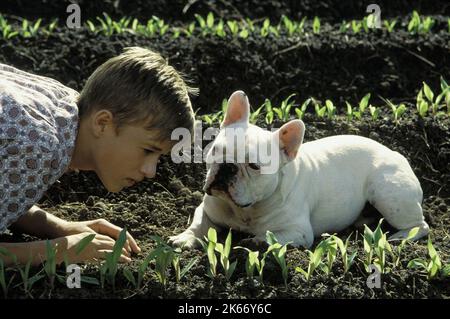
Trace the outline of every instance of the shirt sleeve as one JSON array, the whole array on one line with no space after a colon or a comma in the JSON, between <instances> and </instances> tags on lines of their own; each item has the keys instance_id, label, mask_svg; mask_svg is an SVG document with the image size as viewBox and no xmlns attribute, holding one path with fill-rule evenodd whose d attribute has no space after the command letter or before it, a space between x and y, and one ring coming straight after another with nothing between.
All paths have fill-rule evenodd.
<instances>
[{"instance_id":1,"label":"shirt sleeve","mask_svg":"<svg viewBox=\"0 0 450 319\"><path fill-rule=\"evenodd\" d=\"M27 212L33 205L39 201L43 194L59 176L60 160L54 147L59 143L43 123L33 121L16 101L3 92L0 96L0 233L4 232L6 228Z\"/></svg>"}]
</instances>

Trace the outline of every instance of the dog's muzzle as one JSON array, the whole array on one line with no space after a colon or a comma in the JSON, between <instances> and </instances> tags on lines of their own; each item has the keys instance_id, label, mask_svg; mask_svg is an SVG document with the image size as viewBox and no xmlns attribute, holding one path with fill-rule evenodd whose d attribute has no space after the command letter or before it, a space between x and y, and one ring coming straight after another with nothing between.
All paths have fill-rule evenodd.
<instances>
[{"instance_id":1,"label":"dog's muzzle","mask_svg":"<svg viewBox=\"0 0 450 319\"><path fill-rule=\"evenodd\" d=\"M224 192L228 193L228 186L233 177L238 173L239 169L235 164L231 163L221 163L218 171L214 178L214 181L207 187L203 189L208 195L211 195L211 190L213 189Z\"/></svg>"}]
</instances>

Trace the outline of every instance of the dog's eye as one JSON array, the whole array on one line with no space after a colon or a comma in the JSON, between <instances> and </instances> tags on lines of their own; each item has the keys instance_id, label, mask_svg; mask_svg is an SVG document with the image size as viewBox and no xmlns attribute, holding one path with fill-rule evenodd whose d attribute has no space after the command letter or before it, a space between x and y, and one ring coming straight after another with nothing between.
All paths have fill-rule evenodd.
<instances>
[{"instance_id":1,"label":"dog's eye","mask_svg":"<svg viewBox=\"0 0 450 319\"><path fill-rule=\"evenodd\" d=\"M253 169L254 170L259 170L260 168L260 166L254 163L249 163L249 167Z\"/></svg>"}]
</instances>

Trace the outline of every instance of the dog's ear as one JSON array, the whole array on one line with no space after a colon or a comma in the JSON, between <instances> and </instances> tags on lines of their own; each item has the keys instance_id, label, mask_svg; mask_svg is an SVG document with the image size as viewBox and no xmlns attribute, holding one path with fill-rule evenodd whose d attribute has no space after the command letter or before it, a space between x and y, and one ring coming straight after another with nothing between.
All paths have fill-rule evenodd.
<instances>
[{"instance_id":1,"label":"dog's ear","mask_svg":"<svg viewBox=\"0 0 450 319\"><path fill-rule=\"evenodd\" d=\"M229 99L226 113L223 121L221 127L227 126L236 122L249 122L250 107L248 99L246 94L242 91L236 91L231 95Z\"/></svg>"},{"instance_id":2,"label":"dog's ear","mask_svg":"<svg viewBox=\"0 0 450 319\"><path fill-rule=\"evenodd\" d=\"M283 150L288 159L291 160L295 158L297 154L298 150L300 146L303 141L305 129L304 123L300 120L293 120L283 125L280 129L275 132L278 136L280 149Z\"/></svg>"}]
</instances>

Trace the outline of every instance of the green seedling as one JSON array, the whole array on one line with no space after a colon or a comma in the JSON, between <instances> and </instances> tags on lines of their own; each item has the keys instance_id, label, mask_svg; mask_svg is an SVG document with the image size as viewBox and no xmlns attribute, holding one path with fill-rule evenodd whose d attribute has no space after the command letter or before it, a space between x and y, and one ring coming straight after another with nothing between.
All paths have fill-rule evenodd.
<instances>
[{"instance_id":1,"label":"green seedling","mask_svg":"<svg viewBox=\"0 0 450 319\"><path fill-rule=\"evenodd\" d=\"M206 123L211 126L215 123L221 123L223 119L223 115L222 111L219 111L219 112L212 114L206 114L200 117Z\"/></svg>"},{"instance_id":2,"label":"green seedling","mask_svg":"<svg viewBox=\"0 0 450 319\"><path fill-rule=\"evenodd\" d=\"M397 246L392 255L394 259L394 267L398 267L398 266L400 263L400 259L401 253L406 243L407 242L414 238L417 234L419 230L419 227L414 227L416 228L411 229L406 238L402 240L400 244Z\"/></svg>"},{"instance_id":3,"label":"green seedling","mask_svg":"<svg viewBox=\"0 0 450 319\"><path fill-rule=\"evenodd\" d=\"M351 235L349 235L345 242L345 243L338 237L334 235L332 235L334 241L336 242L341 254L343 264L344 268L344 273L347 273L349 270L354 261L357 254L357 251L355 251L349 255L349 251L348 246L349 248L349 242Z\"/></svg>"},{"instance_id":4,"label":"green seedling","mask_svg":"<svg viewBox=\"0 0 450 319\"><path fill-rule=\"evenodd\" d=\"M268 247L266 251L262 255L259 259L259 251L253 251L245 247L239 246L234 247L234 249L241 249L246 250L248 254L245 267L246 267L246 273L248 278L253 278L254 272L256 268L258 277L258 281L263 285L263 278L264 268L266 263L266 259L269 253L271 253L273 250L281 248L281 247L277 245L273 245Z\"/></svg>"},{"instance_id":5,"label":"green seedling","mask_svg":"<svg viewBox=\"0 0 450 319\"><path fill-rule=\"evenodd\" d=\"M370 28L375 28L375 16L372 14L368 15L370 16L364 17L361 21L361 27L364 29L365 33L368 33Z\"/></svg>"},{"instance_id":6,"label":"green seedling","mask_svg":"<svg viewBox=\"0 0 450 319\"><path fill-rule=\"evenodd\" d=\"M42 19L38 19L34 24L30 23L27 19L23 19L22 22L22 27L20 33L21 36L25 38L28 38L36 36L40 26Z\"/></svg>"},{"instance_id":7,"label":"green seedling","mask_svg":"<svg viewBox=\"0 0 450 319\"><path fill-rule=\"evenodd\" d=\"M5 300L7 297L9 288L14 278L12 275L9 281L7 281L6 276L6 269L3 258L1 256L6 256L12 259L15 264L16 260L16 256L11 253L6 249L0 246L0 286L2 289Z\"/></svg>"},{"instance_id":8,"label":"green seedling","mask_svg":"<svg viewBox=\"0 0 450 319\"><path fill-rule=\"evenodd\" d=\"M266 112L265 120L266 124L270 125L273 123L274 117L274 113L271 101L270 100L266 98L263 104L264 108L265 108Z\"/></svg>"},{"instance_id":9,"label":"green seedling","mask_svg":"<svg viewBox=\"0 0 450 319\"><path fill-rule=\"evenodd\" d=\"M324 236L328 236L329 237L322 241L317 245L320 245L324 247L323 250L326 258L326 262L322 262L320 265L320 269L328 276L331 272L332 268L336 258L338 247L335 237L331 236L328 234L324 234Z\"/></svg>"},{"instance_id":10,"label":"green seedling","mask_svg":"<svg viewBox=\"0 0 450 319\"><path fill-rule=\"evenodd\" d=\"M260 30L260 35L263 37L267 37L270 31L270 21L269 19L265 19L263 22L263 24Z\"/></svg>"},{"instance_id":11,"label":"green seedling","mask_svg":"<svg viewBox=\"0 0 450 319\"><path fill-rule=\"evenodd\" d=\"M443 268L442 265L439 254L438 254L433 245L430 237L429 236L427 245L428 249L428 253L431 260L427 260L419 258L414 259L409 262L407 266L409 268L419 268L424 270L427 275L427 279L430 280L434 278L438 275L444 276L448 276L450 270L447 264L447 266Z\"/></svg>"},{"instance_id":12,"label":"green seedling","mask_svg":"<svg viewBox=\"0 0 450 319\"><path fill-rule=\"evenodd\" d=\"M186 29L183 29L183 33L184 32L186 36L191 37L193 34L195 30L195 22L191 22L193 23L190 23Z\"/></svg>"},{"instance_id":13,"label":"green seedling","mask_svg":"<svg viewBox=\"0 0 450 319\"><path fill-rule=\"evenodd\" d=\"M239 36L239 37L244 39L248 38L249 34L249 30L245 28L244 28L240 31Z\"/></svg>"},{"instance_id":14,"label":"green seedling","mask_svg":"<svg viewBox=\"0 0 450 319\"><path fill-rule=\"evenodd\" d=\"M349 102L347 101L345 101L347 109L346 110L347 121L350 122L353 118L354 114L353 112L353 108Z\"/></svg>"},{"instance_id":15,"label":"green seedling","mask_svg":"<svg viewBox=\"0 0 450 319\"><path fill-rule=\"evenodd\" d=\"M166 24L163 19L161 19L155 16L152 16L152 18L156 26L156 30L159 35L162 36L168 31L169 27L170 26Z\"/></svg>"},{"instance_id":16,"label":"green seedling","mask_svg":"<svg viewBox=\"0 0 450 319\"><path fill-rule=\"evenodd\" d=\"M331 100L326 100L325 104L327 111L327 116L329 120L332 120L334 117L336 112L336 108L332 102Z\"/></svg>"},{"instance_id":17,"label":"green seedling","mask_svg":"<svg viewBox=\"0 0 450 319\"><path fill-rule=\"evenodd\" d=\"M245 21L246 26L250 32L255 32L256 27L255 26L255 22L249 18L246 18Z\"/></svg>"},{"instance_id":18,"label":"green seedling","mask_svg":"<svg viewBox=\"0 0 450 319\"><path fill-rule=\"evenodd\" d=\"M55 288L54 287L54 282L56 277L57 279L56 266L56 247L51 244L49 240L47 240L46 243L46 259L44 265L44 270L47 277L51 289Z\"/></svg>"},{"instance_id":19,"label":"green seedling","mask_svg":"<svg viewBox=\"0 0 450 319\"><path fill-rule=\"evenodd\" d=\"M361 119L365 110L369 104L369 100L372 94L368 93L360 100L357 111L353 111L353 115L359 120ZM348 105L347 106L348 108Z\"/></svg>"},{"instance_id":20,"label":"green seedling","mask_svg":"<svg viewBox=\"0 0 450 319\"><path fill-rule=\"evenodd\" d=\"M406 108L405 104L401 103L398 105L396 105L388 99L383 99L390 107L392 111L394 120L395 123L398 124L400 117L406 112Z\"/></svg>"},{"instance_id":21,"label":"green seedling","mask_svg":"<svg viewBox=\"0 0 450 319\"><path fill-rule=\"evenodd\" d=\"M155 272L160 283L165 287L167 283L167 277L170 264L173 265L174 260L176 257L177 252L170 246L166 243L158 236L151 236L151 238L157 242L157 247L151 252L149 256L148 255L149 260L155 259Z\"/></svg>"},{"instance_id":22,"label":"green seedling","mask_svg":"<svg viewBox=\"0 0 450 319\"><path fill-rule=\"evenodd\" d=\"M237 21L231 20L230 21L226 21L228 22L226 23L233 37L236 37L239 33L239 25Z\"/></svg>"},{"instance_id":23,"label":"green seedling","mask_svg":"<svg viewBox=\"0 0 450 319\"><path fill-rule=\"evenodd\" d=\"M359 33L362 26L362 23L358 21L354 20L352 20L351 25L353 32L354 33L356 34Z\"/></svg>"},{"instance_id":24,"label":"green seedling","mask_svg":"<svg viewBox=\"0 0 450 319\"><path fill-rule=\"evenodd\" d=\"M29 260L23 268L19 266L18 267L20 275L22 280L22 284L25 294L29 294L31 290L33 285L38 281L44 277L44 275L41 275L40 272L36 274L30 278L30 269L32 260L30 255Z\"/></svg>"},{"instance_id":25,"label":"green seedling","mask_svg":"<svg viewBox=\"0 0 450 319\"><path fill-rule=\"evenodd\" d=\"M249 122L252 124L256 124L261 112L261 111L264 107L264 105L261 105L260 107L250 114Z\"/></svg>"},{"instance_id":26,"label":"green seedling","mask_svg":"<svg viewBox=\"0 0 450 319\"><path fill-rule=\"evenodd\" d=\"M115 28L113 24L113 22L111 18L108 14L104 13L103 12L104 19L103 19L100 17L96 17L96 21L97 19L98 23L99 21L101 26L100 31L101 32L106 36L111 36L114 32Z\"/></svg>"},{"instance_id":27,"label":"green seedling","mask_svg":"<svg viewBox=\"0 0 450 319\"><path fill-rule=\"evenodd\" d=\"M181 249L178 248L174 250L175 254L172 263L174 268L176 281L178 284L185 275L194 265L198 260L198 258L192 258L184 268L181 268L180 263L180 259Z\"/></svg>"},{"instance_id":28,"label":"green seedling","mask_svg":"<svg viewBox=\"0 0 450 319\"><path fill-rule=\"evenodd\" d=\"M341 33L346 33L350 27L350 23L349 23L345 20L340 24L339 31Z\"/></svg>"},{"instance_id":29,"label":"green seedling","mask_svg":"<svg viewBox=\"0 0 450 319\"><path fill-rule=\"evenodd\" d=\"M426 19L421 19L421 18L417 11L414 10L412 16L408 25L408 32L412 33L413 34L422 34L429 33L435 22L435 20L430 17L424 18Z\"/></svg>"},{"instance_id":30,"label":"green seedling","mask_svg":"<svg viewBox=\"0 0 450 319\"><path fill-rule=\"evenodd\" d=\"M213 228L209 228L207 236L208 237L205 237L206 244L205 242L201 242L202 245L205 252L206 252L209 264L209 267L207 271L207 276L211 278L212 279L216 277L217 273L217 263L218 263L216 254L215 254L217 243L217 234L215 229Z\"/></svg>"},{"instance_id":31,"label":"green seedling","mask_svg":"<svg viewBox=\"0 0 450 319\"><path fill-rule=\"evenodd\" d=\"M295 102L294 101L290 101L291 98L296 95L295 93L290 95L285 99L283 100L280 106L281 107L274 107L273 106L272 111L277 115L278 119L284 122L288 121L290 116L290 111Z\"/></svg>"},{"instance_id":32,"label":"green seedling","mask_svg":"<svg viewBox=\"0 0 450 319\"><path fill-rule=\"evenodd\" d=\"M435 22L434 18L428 17L424 19L422 24L421 27L421 32L427 34L425 33L429 33Z\"/></svg>"},{"instance_id":33,"label":"green seedling","mask_svg":"<svg viewBox=\"0 0 450 319\"><path fill-rule=\"evenodd\" d=\"M104 262L100 265L100 269L101 287L104 288L105 278L111 285L115 291L115 281L118 269L118 265L119 259L122 253L123 248L126 242L127 237L126 236L126 227L120 233L118 238L115 243L113 247L113 251L109 253L106 253L106 257Z\"/></svg>"},{"instance_id":34,"label":"green seedling","mask_svg":"<svg viewBox=\"0 0 450 319\"><path fill-rule=\"evenodd\" d=\"M224 23L222 19L220 19L216 27L215 28L215 34L220 37L222 37L222 38L226 36L225 28L224 27Z\"/></svg>"},{"instance_id":35,"label":"green seedling","mask_svg":"<svg viewBox=\"0 0 450 319\"><path fill-rule=\"evenodd\" d=\"M92 21L88 20L87 19L86 24L87 26L89 31L92 33L97 33L97 30L95 25Z\"/></svg>"},{"instance_id":36,"label":"green seedling","mask_svg":"<svg viewBox=\"0 0 450 319\"><path fill-rule=\"evenodd\" d=\"M314 272L317 268L320 268L322 263L323 263L322 258L325 252L325 246L323 245L318 244L313 252L309 250L306 250L309 256L309 261L307 271L306 271L300 267L296 267L294 271L301 273L305 278L308 282L310 280Z\"/></svg>"},{"instance_id":37,"label":"green seedling","mask_svg":"<svg viewBox=\"0 0 450 319\"><path fill-rule=\"evenodd\" d=\"M230 230L228 234L224 244L218 243L216 243L215 247L215 251L219 253L220 257L219 259L225 274L226 279L229 280L234 272L237 264L237 261L234 262L230 264L229 260L229 256L231 248L232 239L231 230ZM209 229L213 232L215 232L214 228Z\"/></svg>"},{"instance_id":38,"label":"green seedling","mask_svg":"<svg viewBox=\"0 0 450 319\"><path fill-rule=\"evenodd\" d=\"M300 108L295 108L295 111L297 115L298 119L303 119L304 116L306 112L307 108L311 102L311 98L308 98L302 105Z\"/></svg>"},{"instance_id":39,"label":"green seedling","mask_svg":"<svg viewBox=\"0 0 450 319\"><path fill-rule=\"evenodd\" d=\"M169 266L171 265L174 258L174 252L172 248L170 247L162 247L156 251L155 262L155 272L160 283L165 287L167 283L167 277Z\"/></svg>"},{"instance_id":40,"label":"green seedling","mask_svg":"<svg viewBox=\"0 0 450 319\"><path fill-rule=\"evenodd\" d=\"M2 35L3 39L10 39L18 35L18 32L13 30L12 27L4 17L0 14L0 31Z\"/></svg>"},{"instance_id":41,"label":"green seedling","mask_svg":"<svg viewBox=\"0 0 450 319\"><path fill-rule=\"evenodd\" d=\"M209 267L207 275L211 278L215 278L217 274L217 268L218 260L216 254L217 251L220 256L219 260L224 271L225 275L228 281L230 279L236 267L237 261L230 264L229 260L229 256L231 248L231 231L229 232L225 242L226 243L222 244L217 242L217 231L213 228L208 229L208 235L209 236L205 237L206 242L201 242L202 246L207 255L209 263Z\"/></svg>"},{"instance_id":42,"label":"green seedling","mask_svg":"<svg viewBox=\"0 0 450 319\"><path fill-rule=\"evenodd\" d=\"M369 111L371 115L372 120L375 121L378 119L380 112L379 108L375 107L376 106L369 105Z\"/></svg>"},{"instance_id":43,"label":"green seedling","mask_svg":"<svg viewBox=\"0 0 450 319\"><path fill-rule=\"evenodd\" d=\"M289 19L287 16L283 15L281 19L281 21L284 25L284 26L287 31L288 36L292 36L296 33L303 33L305 21L306 21L306 17L302 17L304 18L298 23Z\"/></svg>"},{"instance_id":44,"label":"green seedling","mask_svg":"<svg viewBox=\"0 0 450 319\"><path fill-rule=\"evenodd\" d=\"M417 11L414 10L411 18L407 28L408 28L408 32L413 33L418 33L418 32L420 25L421 20L419 15Z\"/></svg>"},{"instance_id":45,"label":"green seedling","mask_svg":"<svg viewBox=\"0 0 450 319\"><path fill-rule=\"evenodd\" d=\"M220 124L223 120L224 118L224 114L226 114L227 106L227 99L223 99L222 102L221 107L221 111L211 114L208 114L201 116L201 119L209 125L212 125L217 122L218 123Z\"/></svg>"},{"instance_id":46,"label":"green seedling","mask_svg":"<svg viewBox=\"0 0 450 319\"><path fill-rule=\"evenodd\" d=\"M269 245L267 252L271 252L273 254L272 255L279 265L282 271L282 275L284 282L286 288L287 288L288 270L288 269L285 257L287 249L287 245L290 244L281 245L278 241L273 233L267 230L266 235L266 240Z\"/></svg>"},{"instance_id":47,"label":"green seedling","mask_svg":"<svg viewBox=\"0 0 450 319\"><path fill-rule=\"evenodd\" d=\"M52 22L42 29L42 32L48 36L49 35L53 33L57 26L58 20L59 19L54 19Z\"/></svg>"},{"instance_id":48,"label":"green seedling","mask_svg":"<svg viewBox=\"0 0 450 319\"><path fill-rule=\"evenodd\" d=\"M268 254L263 254L262 258L260 260L259 255L259 251L253 251L245 247L239 246L237 246L233 248L236 249L242 249L246 251L248 253L245 266L247 278L252 279L254 275L254 271L256 270L258 275L258 280L262 285L263 283L263 272L265 264L265 259L267 255Z\"/></svg>"},{"instance_id":49,"label":"green seedling","mask_svg":"<svg viewBox=\"0 0 450 319\"><path fill-rule=\"evenodd\" d=\"M421 118L425 118L429 110L429 105L423 98L423 90L421 89L418 94L416 98L416 108L418 113Z\"/></svg>"},{"instance_id":50,"label":"green seedling","mask_svg":"<svg viewBox=\"0 0 450 319\"><path fill-rule=\"evenodd\" d=\"M389 269L386 268L386 250L392 254L394 253L387 239L387 234L382 232L381 225L384 219L380 219L379 224L373 232L365 224L364 237L364 249L366 256L364 264L366 269L366 271L370 272L369 267L373 259L373 263L378 269L382 273L386 273Z\"/></svg>"},{"instance_id":51,"label":"green seedling","mask_svg":"<svg viewBox=\"0 0 450 319\"><path fill-rule=\"evenodd\" d=\"M294 21L290 20L287 16L283 15L282 14L281 21L284 25L284 26L287 31L288 36L293 36L297 29L297 25Z\"/></svg>"},{"instance_id":52,"label":"green seedling","mask_svg":"<svg viewBox=\"0 0 450 319\"><path fill-rule=\"evenodd\" d=\"M384 24L386 28L389 33L393 32L395 26L397 22L397 20L395 19L390 21L388 20L384 20Z\"/></svg>"},{"instance_id":53,"label":"green seedling","mask_svg":"<svg viewBox=\"0 0 450 319\"><path fill-rule=\"evenodd\" d=\"M3 259L0 258L0 285L2 289L4 297L6 300L8 293L8 291L14 277L11 277L9 281L6 280L6 271Z\"/></svg>"},{"instance_id":54,"label":"green seedling","mask_svg":"<svg viewBox=\"0 0 450 319\"><path fill-rule=\"evenodd\" d=\"M214 30L215 20L214 14L210 11L207 15L206 19L201 16L202 15L196 14L195 13L195 17L197 21L201 31L202 36L204 36L208 34L214 34Z\"/></svg>"},{"instance_id":55,"label":"green seedling","mask_svg":"<svg viewBox=\"0 0 450 319\"><path fill-rule=\"evenodd\" d=\"M316 115L320 118L324 118L325 114L326 110L327 112L327 107L325 106L321 106L321 103L320 105L319 101L313 99L314 106Z\"/></svg>"},{"instance_id":56,"label":"green seedling","mask_svg":"<svg viewBox=\"0 0 450 319\"><path fill-rule=\"evenodd\" d=\"M427 102L423 98L421 94L417 96L417 100L416 105L418 104L420 98L420 105L426 106L427 108L431 106L432 114L436 116L444 114L444 112L440 112L439 109L445 107L445 105L441 103L445 97L445 102L448 111L448 101L450 93L450 89L444 79L441 76L441 86L442 92L434 98L435 95L429 86L423 81L423 92L425 95Z\"/></svg>"},{"instance_id":57,"label":"green seedling","mask_svg":"<svg viewBox=\"0 0 450 319\"><path fill-rule=\"evenodd\" d=\"M136 281L135 277L132 272L129 268L124 267L123 272L125 277L136 289L140 289L142 286L142 282L145 274L148 268L150 261L154 259L156 254L154 250L140 263L138 270L137 276L137 280Z\"/></svg>"},{"instance_id":58,"label":"green seedling","mask_svg":"<svg viewBox=\"0 0 450 319\"><path fill-rule=\"evenodd\" d=\"M313 20L313 33L316 34L320 33L321 23L320 24L320 20L316 15Z\"/></svg>"}]
</instances>

